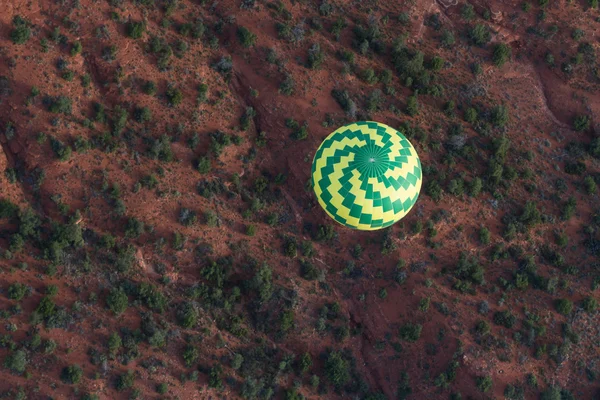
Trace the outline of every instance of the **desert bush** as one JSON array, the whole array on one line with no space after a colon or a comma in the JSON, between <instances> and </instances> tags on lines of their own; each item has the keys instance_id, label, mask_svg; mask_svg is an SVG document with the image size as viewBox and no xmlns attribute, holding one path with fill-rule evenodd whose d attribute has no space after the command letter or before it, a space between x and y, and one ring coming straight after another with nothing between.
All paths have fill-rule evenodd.
<instances>
[{"instance_id":1,"label":"desert bush","mask_svg":"<svg viewBox=\"0 0 600 400\"><path fill-rule=\"evenodd\" d=\"M134 113L134 117L137 122L144 123L149 121L152 119L152 115L151 110L147 107L139 107L135 109Z\"/></svg>"},{"instance_id":2,"label":"desert bush","mask_svg":"<svg viewBox=\"0 0 600 400\"><path fill-rule=\"evenodd\" d=\"M513 327L516 322L516 317L508 310L507 310L500 312L501 311L496 312L493 317L493 320L496 325L500 325L510 329L511 328Z\"/></svg>"},{"instance_id":3,"label":"desert bush","mask_svg":"<svg viewBox=\"0 0 600 400\"><path fill-rule=\"evenodd\" d=\"M21 374L25 371L28 365L28 360L26 352L22 348L11 353L9 353L5 360L5 367L16 373Z\"/></svg>"},{"instance_id":4,"label":"desert bush","mask_svg":"<svg viewBox=\"0 0 600 400\"><path fill-rule=\"evenodd\" d=\"M492 387L493 386L493 382L491 376L487 375L485 376L476 378L476 383L477 387L481 392L485 393L489 391Z\"/></svg>"},{"instance_id":5,"label":"desert bush","mask_svg":"<svg viewBox=\"0 0 600 400\"><path fill-rule=\"evenodd\" d=\"M476 16L476 14L473 6L469 3L465 3L461 9L461 16L465 21L469 21L473 20Z\"/></svg>"},{"instance_id":6,"label":"desert bush","mask_svg":"<svg viewBox=\"0 0 600 400\"><path fill-rule=\"evenodd\" d=\"M128 297L124 290L120 288L114 288L110 290L106 300L107 305L112 312L116 315L119 315L125 312L128 306Z\"/></svg>"},{"instance_id":7,"label":"desert bush","mask_svg":"<svg viewBox=\"0 0 600 400\"><path fill-rule=\"evenodd\" d=\"M490 111L490 122L496 127L501 128L505 126L509 120L508 109L503 105L498 105L493 107Z\"/></svg>"},{"instance_id":8,"label":"desert bush","mask_svg":"<svg viewBox=\"0 0 600 400\"><path fill-rule=\"evenodd\" d=\"M325 365L325 372L328 379L330 383L337 387L341 387L345 385L350 379L350 367L347 361L343 357L341 353L333 351L329 353L326 360Z\"/></svg>"},{"instance_id":9,"label":"desert bush","mask_svg":"<svg viewBox=\"0 0 600 400\"><path fill-rule=\"evenodd\" d=\"M113 45L109 46L107 46L103 48L102 53L102 59L105 61L110 63L115 60L117 56L118 50L117 46Z\"/></svg>"},{"instance_id":10,"label":"desert bush","mask_svg":"<svg viewBox=\"0 0 600 400\"><path fill-rule=\"evenodd\" d=\"M494 46L492 59L496 66L500 67L506 63L510 59L511 55L511 50L509 46L504 43L499 43Z\"/></svg>"},{"instance_id":11,"label":"desert bush","mask_svg":"<svg viewBox=\"0 0 600 400\"><path fill-rule=\"evenodd\" d=\"M8 219L12 219L17 217L19 213L19 208L9 200L5 199L0 199L0 219L4 218Z\"/></svg>"},{"instance_id":12,"label":"desert bush","mask_svg":"<svg viewBox=\"0 0 600 400\"><path fill-rule=\"evenodd\" d=\"M183 95L182 91L173 85L169 85L169 86L165 94L168 102L170 106L175 106L179 105L182 101L183 99Z\"/></svg>"},{"instance_id":13,"label":"desert bush","mask_svg":"<svg viewBox=\"0 0 600 400\"><path fill-rule=\"evenodd\" d=\"M126 24L126 28L125 26L127 36L134 39L140 39L142 36L144 32L146 27L144 22L130 21Z\"/></svg>"},{"instance_id":14,"label":"desert bush","mask_svg":"<svg viewBox=\"0 0 600 400\"><path fill-rule=\"evenodd\" d=\"M588 296L582 300L581 306L583 310L589 313L594 313L598 308L598 302L594 297Z\"/></svg>"},{"instance_id":15,"label":"desert bush","mask_svg":"<svg viewBox=\"0 0 600 400\"><path fill-rule=\"evenodd\" d=\"M416 342L420 337L422 330L422 326L419 324L406 323L400 328L399 333L399 337L404 340L410 342Z\"/></svg>"},{"instance_id":16,"label":"desert bush","mask_svg":"<svg viewBox=\"0 0 600 400\"><path fill-rule=\"evenodd\" d=\"M476 323L475 330L475 331L478 335L483 336L487 335L491 332L491 328L488 322L484 320L480 320Z\"/></svg>"},{"instance_id":17,"label":"desert bush","mask_svg":"<svg viewBox=\"0 0 600 400\"><path fill-rule=\"evenodd\" d=\"M65 96L58 96L56 97L48 97L44 99L45 105L46 103L48 107L48 111L54 113L71 114L72 108L72 103L71 99Z\"/></svg>"},{"instance_id":18,"label":"desert bush","mask_svg":"<svg viewBox=\"0 0 600 400\"><path fill-rule=\"evenodd\" d=\"M118 333L114 332L109 336L107 346L108 346L109 354L113 356L116 355L119 350L122 346L122 340Z\"/></svg>"},{"instance_id":19,"label":"desert bush","mask_svg":"<svg viewBox=\"0 0 600 400\"><path fill-rule=\"evenodd\" d=\"M143 222L133 217L128 219L125 228L125 237L135 239L140 237L145 231L145 226Z\"/></svg>"},{"instance_id":20,"label":"desert bush","mask_svg":"<svg viewBox=\"0 0 600 400\"><path fill-rule=\"evenodd\" d=\"M71 53L71 56L75 56L81 53L83 49L81 42L77 41L75 41L72 46L70 53Z\"/></svg>"},{"instance_id":21,"label":"desert bush","mask_svg":"<svg viewBox=\"0 0 600 400\"><path fill-rule=\"evenodd\" d=\"M593 177L589 176L585 176L583 184L587 194L592 195L596 193L598 189L598 187Z\"/></svg>"},{"instance_id":22,"label":"desert bush","mask_svg":"<svg viewBox=\"0 0 600 400\"><path fill-rule=\"evenodd\" d=\"M17 14L12 21L14 29L10 33L10 37L14 44L24 44L29 40L31 35L30 22Z\"/></svg>"},{"instance_id":23,"label":"desert bush","mask_svg":"<svg viewBox=\"0 0 600 400\"><path fill-rule=\"evenodd\" d=\"M444 30L440 39L441 41L442 46L448 49L452 47L456 42L455 36L452 32L448 30Z\"/></svg>"},{"instance_id":24,"label":"desert bush","mask_svg":"<svg viewBox=\"0 0 600 400\"><path fill-rule=\"evenodd\" d=\"M191 344L187 344L184 349L183 356L184 361L186 368L190 368L195 364L199 357L199 353L197 347Z\"/></svg>"},{"instance_id":25,"label":"desert bush","mask_svg":"<svg viewBox=\"0 0 600 400\"><path fill-rule=\"evenodd\" d=\"M314 43L308 51L307 67L311 69L317 69L321 66L325 59L325 54L318 43Z\"/></svg>"},{"instance_id":26,"label":"desert bush","mask_svg":"<svg viewBox=\"0 0 600 400\"><path fill-rule=\"evenodd\" d=\"M555 302L556 311L563 315L568 315L572 312L573 306L573 305L572 301L562 298L564 299L557 299Z\"/></svg>"},{"instance_id":27,"label":"desert bush","mask_svg":"<svg viewBox=\"0 0 600 400\"><path fill-rule=\"evenodd\" d=\"M357 108L356 104L350 97L349 93L345 90L340 90L334 89L331 93L332 96L347 114L351 119L356 117Z\"/></svg>"},{"instance_id":28,"label":"desert bush","mask_svg":"<svg viewBox=\"0 0 600 400\"><path fill-rule=\"evenodd\" d=\"M117 390L122 391L132 388L135 382L135 372L131 370L129 370L125 373L120 375L117 379L116 386Z\"/></svg>"},{"instance_id":29,"label":"desert bush","mask_svg":"<svg viewBox=\"0 0 600 400\"><path fill-rule=\"evenodd\" d=\"M192 303L184 302L179 304L176 311L177 323L178 321L179 325L185 328L192 328L196 325L199 315L197 308Z\"/></svg>"},{"instance_id":30,"label":"desert bush","mask_svg":"<svg viewBox=\"0 0 600 400\"><path fill-rule=\"evenodd\" d=\"M31 292L31 288L24 284L19 283L15 283L11 285L10 285L8 289L8 298L14 300L19 301L22 299Z\"/></svg>"},{"instance_id":31,"label":"desert bush","mask_svg":"<svg viewBox=\"0 0 600 400\"><path fill-rule=\"evenodd\" d=\"M156 94L157 90L157 86L155 82L151 81L146 81L142 87L143 92L148 95L154 96Z\"/></svg>"},{"instance_id":32,"label":"desert bush","mask_svg":"<svg viewBox=\"0 0 600 400\"><path fill-rule=\"evenodd\" d=\"M294 93L295 89L295 81L292 76L291 74L286 74L285 78L281 83L279 87L279 92L287 96L291 96Z\"/></svg>"},{"instance_id":33,"label":"desert bush","mask_svg":"<svg viewBox=\"0 0 600 400\"><path fill-rule=\"evenodd\" d=\"M491 234L488 228L486 227L481 227L479 231L479 237L480 241L483 245L487 245L490 243L491 235Z\"/></svg>"},{"instance_id":34,"label":"desert bush","mask_svg":"<svg viewBox=\"0 0 600 400\"><path fill-rule=\"evenodd\" d=\"M197 162L197 169L201 174L205 174L211 171L211 162L209 157L205 156L202 156Z\"/></svg>"},{"instance_id":35,"label":"desert bush","mask_svg":"<svg viewBox=\"0 0 600 400\"><path fill-rule=\"evenodd\" d=\"M195 212L192 210L185 208L181 208L180 210L178 219L181 224L187 227L194 225L197 221L197 217Z\"/></svg>"},{"instance_id":36,"label":"desert bush","mask_svg":"<svg viewBox=\"0 0 600 400\"><path fill-rule=\"evenodd\" d=\"M239 40L243 47L248 48L252 47L255 43L257 38L257 36L246 28L242 26L240 26L237 30L237 36Z\"/></svg>"},{"instance_id":37,"label":"desert bush","mask_svg":"<svg viewBox=\"0 0 600 400\"><path fill-rule=\"evenodd\" d=\"M577 115L573 121L573 127L576 131L583 132L581 131L586 131L589 129L591 122L589 116L585 115Z\"/></svg>"},{"instance_id":38,"label":"desert bush","mask_svg":"<svg viewBox=\"0 0 600 400\"><path fill-rule=\"evenodd\" d=\"M561 219L565 221L568 221L574 214L576 210L576 206L577 204L575 199L572 195L563 206L561 212Z\"/></svg>"},{"instance_id":39,"label":"desert bush","mask_svg":"<svg viewBox=\"0 0 600 400\"><path fill-rule=\"evenodd\" d=\"M482 47L486 45L490 41L491 37L489 30L486 25L482 24L477 24L469 30L469 37L473 44L477 46Z\"/></svg>"},{"instance_id":40,"label":"desert bush","mask_svg":"<svg viewBox=\"0 0 600 400\"><path fill-rule=\"evenodd\" d=\"M240 129L244 131L248 130L249 129L254 117L256 117L257 114L253 107L247 107L244 113L240 118Z\"/></svg>"},{"instance_id":41,"label":"desert bush","mask_svg":"<svg viewBox=\"0 0 600 400\"><path fill-rule=\"evenodd\" d=\"M163 383L165 382L158 384L156 388L157 393L162 394L166 394L168 391L168 387L167 383Z\"/></svg>"},{"instance_id":42,"label":"desert bush","mask_svg":"<svg viewBox=\"0 0 600 400\"><path fill-rule=\"evenodd\" d=\"M77 365L72 365L64 368L61 373L61 379L64 383L69 384L78 384L81 379L83 375L83 370Z\"/></svg>"},{"instance_id":43,"label":"desert bush","mask_svg":"<svg viewBox=\"0 0 600 400\"><path fill-rule=\"evenodd\" d=\"M413 95L408 97L406 109L406 113L410 116L415 116L419 114L419 105L418 100L416 95Z\"/></svg>"},{"instance_id":44,"label":"desert bush","mask_svg":"<svg viewBox=\"0 0 600 400\"><path fill-rule=\"evenodd\" d=\"M374 112L380 109L384 100L381 90L377 89L375 89L369 96L367 100L366 109L370 112Z\"/></svg>"},{"instance_id":45,"label":"desert bush","mask_svg":"<svg viewBox=\"0 0 600 400\"><path fill-rule=\"evenodd\" d=\"M207 99L208 95L208 85L206 84L200 84L198 87L198 93L196 99L199 105L200 104L205 103Z\"/></svg>"},{"instance_id":46,"label":"desert bush","mask_svg":"<svg viewBox=\"0 0 600 400\"><path fill-rule=\"evenodd\" d=\"M209 375L208 385L210 388L214 388L218 390L222 390L224 387L221 377L222 373L222 368L219 364L215 364L210 370Z\"/></svg>"}]
</instances>

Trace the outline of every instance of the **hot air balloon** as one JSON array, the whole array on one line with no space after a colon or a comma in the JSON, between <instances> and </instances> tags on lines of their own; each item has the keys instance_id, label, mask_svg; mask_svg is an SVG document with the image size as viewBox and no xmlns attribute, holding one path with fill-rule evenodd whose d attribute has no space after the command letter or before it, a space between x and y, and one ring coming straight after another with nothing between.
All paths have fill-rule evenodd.
<instances>
[{"instance_id":1,"label":"hot air balloon","mask_svg":"<svg viewBox=\"0 0 600 400\"><path fill-rule=\"evenodd\" d=\"M422 174L420 160L413 146L402 133L384 124L370 121L361 121L340 127L332 133L322 142L315 155L312 166L312 184L319 203L329 216L344 226L360 230L375 230L388 227L403 218L411 209L417 200L422 182Z\"/></svg>"}]
</instances>

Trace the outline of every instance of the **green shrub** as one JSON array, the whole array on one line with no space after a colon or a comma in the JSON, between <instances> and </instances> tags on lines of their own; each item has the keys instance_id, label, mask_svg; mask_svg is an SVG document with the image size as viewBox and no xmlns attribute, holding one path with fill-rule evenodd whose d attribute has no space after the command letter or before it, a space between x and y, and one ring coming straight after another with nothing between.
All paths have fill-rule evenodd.
<instances>
[{"instance_id":1,"label":"green shrub","mask_svg":"<svg viewBox=\"0 0 600 400\"><path fill-rule=\"evenodd\" d=\"M593 297L589 296L585 298L584 298L581 304L581 306L586 312L591 313L595 312L598 308L598 301Z\"/></svg>"},{"instance_id":2,"label":"green shrub","mask_svg":"<svg viewBox=\"0 0 600 400\"><path fill-rule=\"evenodd\" d=\"M196 213L192 210L185 208L181 208L179 214L179 222L184 226L188 227L193 225L197 222L197 218Z\"/></svg>"},{"instance_id":3,"label":"green shrub","mask_svg":"<svg viewBox=\"0 0 600 400\"><path fill-rule=\"evenodd\" d=\"M481 178L477 177L475 177L471 182L469 186L469 196L473 197L477 197L480 193L482 189L483 185Z\"/></svg>"},{"instance_id":4,"label":"green shrub","mask_svg":"<svg viewBox=\"0 0 600 400\"><path fill-rule=\"evenodd\" d=\"M456 40L454 34L450 31L448 30L444 30L441 37L441 42L442 46L449 49L450 48L456 43Z\"/></svg>"},{"instance_id":5,"label":"green shrub","mask_svg":"<svg viewBox=\"0 0 600 400\"><path fill-rule=\"evenodd\" d=\"M103 49L102 54L102 59L109 63L115 60L118 52L118 50L117 46L113 45L109 46L107 46Z\"/></svg>"},{"instance_id":6,"label":"green shrub","mask_svg":"<svg viewBox=\"0 0 600 400\"><path fill-rule=\"evenodd\" d=\"M497 105L491 109L490 114L490 122L496 127L503 128L509 120L508 109L503 105Z\"/></svg>"},{"instance_id":7,"label":"green shrub","mask_svg":"<svg viewBox=\"0 0 600 400\"><path fill-rule=\"evenodd\" d=\"M199 357L199 353L197 347L191 344L187 344L184 350L183 355L184 362L186 367L190 368L195 364Z\"/></svg>"},{"instance_id":8,"label":"green shrub","mask_svg":"<svg viewBox=\"0 0 600 400\"><path fill-rule=\"evenodd\" d=\"M183 95L182 91L174 86L170 85L166 92L167 102L168 100L169 105L174 107L175 106L179 105L182 101L183 99Z\"/></svg>"},{"instance_id":9,"label":"green shrub","mask_svg":"<svg viewBox=\"0 0 600 400\"><path fill-rule=\"evenodd\" d=\"M487 335L491 332L491 328L488 322L484 320L479 320L476 324L475 328L475 332L479 335L483 336Z\"/></svg>"},{"instance_id":10,"label":"green shrub","mask_svg":"<svg viewBox=\"0 0 600 400\"><path fill-rule=\"evenodd\" d=\"M476 14L473 5L469 4L470 3L465 3L462 8L461 11L461 16L465 21L469 21L473 20L476 16Z\"/></svg>"},{"instance_id":11,"label":"green shrub","mask_svg":"<svg viewBox=\"0 0 600 400\"><path fill-rule=\"evenodd\" d=\"M135 382L135 372L131 370L128 370L127 372L119 376L116 383L116 388L120 391L124 391L124 390L132 388Z\"/></svg>"},{"instance_id":12,"label":"green shrub","mask_svg":"<svg viewBox=\"0 0 600 400\"><path fill-rule=\"evenodd\" d=\"M411 95L413 96L408 97L406 109L406 113L411 116L415 116L419 114L419 105L418 100L416 95Z\"/></svg>"},{"instance_id":13,"label":"green shrub","mask_svg":"<svg viewBox=\"0 0 600 400\"><path fill-rule=\"evenodd\" d=\"M24 284L19 283L15 283L8 287L8 297L13 300L19 301L25 297L28 293L30 290L28 286Z\"/></svg>"},{"instance_id":14,"label":"green shrub","mask_svg":"<svg viewBox=\"0 0 600 400\"><path fill-rule=\"evenodd\" d=\"M118 352L122 345L122 341L121 338L117 332L114 332L109 336L108 341L108 345L109 353L114 355Z\"/></svg>"},{"instance_id":15,"label":"green shrub","mask_svg":"<svg viewBox=\"0 0 600 400\"><path fill-rule=\"evenodd\" d=\"M128 297L126 293L120 288L115 288L110 290L106 300L107 304L109 308L115 315L119 315L126 311L128 304Z\"/></svg>"},{"instance_id":16,"label":"green shrub","mask_svg":"<svg viewBox=\"0 0 600 400\"><path fill-rule=\"evenodd\" d=\"M438 182L435 180L431 180L426 184L425 189L425 193L432 198L435 202L439 202L441 200L442 194L442 189Z\"/></svg>"},{"instance_id":17,"label":"green shrub","mask_svg":"<svg viewBox=\"0 0 600 400\"><path fill-rule=\"evenodd\" d=\"M281 332L287 332L294 327L294 318L295 316L293 310L285 310L281 315L279 325Z\"/></svg>"},{"instance_id":18,"label":"green shrub","mask_svg":"<svg viewBox=\"0 0 600 400\"><path fill-rule=\"evenodd\" d=\"M588 115L577 115L573 121L573 126L575 130L580 132L589 130L590 125L591 121Z\"/></svg>"},{"instance_id":19,"label":"green shrub","mask_svg":"<svg viewBox=\"0 0 600 400\"><path fill-rule=\"evenodd\" d=\"M81 42L77 41L75 41L72 46L71 51L71 56L75 56L81 53L83 48Z\"/></svg>"},{"instance_id":20,"label":"green shrub","mask_svg":"<svg viewBox=\"0 0 600 400\"><path fill-rule=\"evenodd\" d=\"M144 32L146 27L144 22L129 21L126 25L126 34L131 38L136 39L140 39L142 36Z\"/></svg>"},{"instance_id":21,"label":"green shrub","mask_svg":"<svg viewBox=\"0 0 600 400\"><path fill-rule=\"evenodd\" d=\"M26 351L20 349L8 354L5 360L5 367L21 375L26 369L28 365L28 361Z\"/></svg>"},{"instance_id":22,"label":"green shrub","mask_svg":"<svg viewBox=\"0 0 600 400\"><path fill-rule=\"evenodd\" d=\"M598 189L597 185L593 177L591 176L586 176L583 183L587 194L592 195L596 193Z\"/></svg>"},{"instance_id":23,"label":"green shrub","mask_svg":"<svg viewBox=\"0 0 600 400\"><path fill-rule=\"evenodd\" d=\"M350 379L350 368L348 362L342 357L341 353L337 352L330 352L327 357L325 364L325 372L327 377L331 384L337 387L341 387L345 385Z\"/></svg>"},{"instance_id":24,"label":"green shrub","mask_svg":"<svg viewBox=\"0 0 600 400\"><path fill-rule=\"evenodd\" d=\"M186 302L179 305L176 311L176 315L179 325L185 328L191 328L195 326L197 322L199 315L197 308L193 304Z\"/></svg>"},{"instance_id":25,"label":"green shrub","mask_svg":"<svg viewBox=\"0 0 600 400\"><path fill-rule=\"evenodd\" d=\"M53 113L71 114L72 108L72 104L71 99L65 96L58 96L56 97L48 97L45 101L48 105L48 110Z\"/></svg>"},{"instance_id":26,"label":"green shrub","mask_svg":"<svg viewBox=\"0 0 600 400\"><path fill-rule=\"evenodd\" d=\"M320 45L318 43L314 43L308 51L307 67L311 69L317 69L321 66L325 59L325 53L321 49Z\"/></svg>"},{"instance_id":27,"label":"green shrub","mask_svg":"<svg viewBox=\"0 0 600 400\"><path fill-rule=\"evenodd\" d=\"M10 33L10 37L14 44L24 44L29 40L31 35L30 22L18 15L13 18L12 24L13 22L14 29Z\"/></svg>"},{"instance_id":28,"label":"green shrub","mask_svg":"<svg viewBox=\"0 0 600 400\"><path fill-rule=\"evenodd\" d=\"M241 368L244 361L244 357L240 354L239 353L235 353L232 359L231 365L232 369L237 370L238 370Z\"/></svg>"},{"instance_id":29,"label":"green shrub","mask_svg":"<svg viewBox=\"0 0 600 400\"><path fill-rule=\"evenodd\" d=\"M61 379L64 383L69 384L78 384L81 379L83 375L83 370L77 365L72 365L64 368L61 373Z\"/></svg>"},{"instance_id":30,"label":"green shrub","mask_svg":"<svg viewBox=\"0 0 600 400\"><path fill-rule=\"evenodd\" d=\"M237 36L239 40L243 47L248 48L252 47L255 43L257 38L257 36L246 28L242 26L239 26L237 32Z\"/></svg>"},{"instance_id":31,"label":"green shrub","mask_svg":"<svg viewBox=\"0 0 600 400\"><path fill-rule=\"evenodd\" d=\"M125 235L127 238L131 238L133 239L137 238L144 233L145 229L144 223L140 221L133 217L129 218L126 224L125 229Z\"/></svg>"},{"instance_id":32,"label":"green shrub","mask_svg":"<svg viewBox=\"0 0 600 400\"><path fill-rule=\"evenodd\" d=\"M487 245L490 243L491 235L491 234L488 228L486 227L481 227L479 231L479 236L480 240L483 245Z\"/></svg>"},{"instance_id":33,"label":"green shrub","mask_svg":"<svg viewBox=\"0 0 600 400\"><path fill-rule=\"evenodd\" d=\"M152 119L152 115L151 110L147 107L142 107L140 108L136 108L134 112L134 117L137 122L144 123L149 121Z\"/></svg>"},{"instance_id":34,"label":"green shrub","mask_svg":"<svg viewBox=\"0 0 600 400\"><path fill-rule=\"evenodd\" d=\"M9 200L5 199L0 199L0 219L12 219L17 217L19 212L19 208Z\"/></svg>"},{"instance_id":35,"label":"green shrub","mask_svg":"<svg viewBox=\"0 0 600 400\"><path fill-rule=\"evenodd\" d=\"M477 377L476 382L477 387L481 392L485 393L489 391L492 387L493 386L493 382L491 376L487 375L482 377Z\"/></svg>"},{"instance_id":36,"label":"green shrub","mask_svg":"<svg viewBox=\"0 0 600 400\"><path fill-rule=\"evenodd\" d=\"M285 78L282 82L279 87L279 92L287 96L291 96L294 93L295 89L295 82L292 76L293 75L287 74Z\"/></svg>"},{"instance_id":37,"label":"green shrub","mask_svg":"<svg viewBox=\"0 0 600 400\"><path fill-rule=\"evenodd\" d=\"M439 71L444 66L445 62L442 58L438 56L435 56L431 59L430 64L430 69L434 71Z\"/></svg>"},{"instance_id":38,"label":"green shrub","mask_svg":"<svg viewBox=\"0 0 600 400\"><path fill-rule=\"evenodd\" d=\"M215 364L210 370L209 375L208 385L210 388L214 388L218 390L222 390L224 387L221 377L222 373L222 368L219 364Z\"/></svg>"},{"instance_id":39,"label":"green shrub","mask_svg":"<svg viewBox=\"0 0 600 400\"><path fill-rule=\"evenodd\" d=\"M494 323L498 325L501 325L509 329L513 327L516 322L516 317L508 310L507 310L500 312L500 311L495 313L493 319Z\"/></svg>"},{"instance_id":40,"label":"green shrub","mask_svg":"<svg viewBox=\"0 0 600 400\"><path fill-rule=\"evenodd\" d=\"M378 78L374 70L370 68L368 68L360 72L360 78L364 81L369 84L374 84L378 82Z\"/></svg>"},{"instance_id":41,"label":"green shrub","mask_svg":"<svg viewBox=\"0 0 600 400\"><path fill-rule=\"evenodd\" d=\"M152 96L156 94L157 90L157 85L152 81L148 81L143 85L142 89L145 94L150 95Z\"/></svg>"},{"instance_id":42,"label":"green shrub","mask_svg":"<svg viewBox=\"0 0 600 400\"><path fill-rule=\"evenodd\" d=\"M211 162L209 157L205 156L203 156L198 160L197 165L197 169L201 174L205 174L211 171Z\"/></svg>"},{"instance_id":43,"label":"green shrub","mask_svg":"<svg viewBox=\"0 0 600 400\"><path fill-rule=\"evenodd\" d=\"M574 214L576 210L576 201L575 199L572 195L563 206L562 210L561 211L561 219L565 221L568 221Z\"/></svg>"},{"instance_id":44,"label":"green shrub","mask_svg":"<svg viewBox=\"0 0 600 400\"><path fill-rule=\"evenodd\" d=\"M562 298L564 299L557 299L555 302L556 311L563 315L568 315L572 312L573 308L573 304L572 301Z\"/></svg>"},{"instance_id":45,"label":"green shrub","mask_svg":"<svg viewBox=\"0 0 600 400\"><path fill-rule=\"evenodd\" d=\"M400 338L406 341L411 342L416 342L420 337L422 330L422 326L419 324L406 323L400 328L399 333Z\"/></svg>"},{"instance_id":46,"label":"green shrub","mask_svg":"<svg viewBox=\"0 0 600 400\"><path fill-rule=\"evenodd\" d=\"M500 67L506 63L510 59L511 55L511 50L509 46L504 43L499 43L494 46L492 59L496 66Z\"/></svg>"},{"instance_id":47,"label":"green shrub","mask_svg":"<svg viewBox=\"0 0 600 400\"><path fill-rule=\"evenodd\" d=\"M491 39L491 34L488 29L486 25L480 24L476 24L469 32L469 37L473 43L477 46L482 47L486 45Z\"/></svg>"},{"instance_id":48,"label":"green shrub","mask_svg":"<svg viewBox=\"0 0 600 400\"><path fill-rule=\"evenodd\" d=\"M166 394L168 391L168 387L167 383L163 383L165 382L158 384L156 388L157 393L161 394Z\"/></svg>"}]
</instances>

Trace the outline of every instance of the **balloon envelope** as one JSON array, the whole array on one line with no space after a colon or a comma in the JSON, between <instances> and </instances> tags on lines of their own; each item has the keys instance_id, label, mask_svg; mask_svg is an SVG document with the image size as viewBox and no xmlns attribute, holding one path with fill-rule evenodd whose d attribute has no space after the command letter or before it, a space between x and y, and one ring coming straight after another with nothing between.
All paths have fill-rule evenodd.
<instances>
[{"instance_id":1,"label":"balloon envelope","mask_svg":"<svg viewBox=\"0 0 600 400\"><path fill-rule=\"evenodd\" d=\"M405 216L414 205L418 197L422 182L421 164L415 149L402 133L384 124L368 121L361 121L341 127L329 135L318 148L312 164L312 184L319 203L331 218L348 227L360 230L375 230L390 226Z\"/></svg>"}]
</instances>

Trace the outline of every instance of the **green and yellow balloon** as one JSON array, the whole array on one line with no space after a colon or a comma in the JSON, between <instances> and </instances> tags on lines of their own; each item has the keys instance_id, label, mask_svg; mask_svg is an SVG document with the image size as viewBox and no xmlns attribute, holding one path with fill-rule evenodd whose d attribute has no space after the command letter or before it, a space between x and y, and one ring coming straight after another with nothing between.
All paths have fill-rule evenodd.
<instances>
[{"instance_id":1,"label":"green and yellow balloon","mask_svg":"<svg viewBox=\"0 0 600 400\"><path fill-rule=\"evenodd\" d=\"M418 198L422 182L422 173L420 160L414 148L402 133L384 124L368 121L362 121L340 127L326 138L316 152L312 166L312 184L319 203L330 217L341 224L359 230L375 230L388 227L401 219L411 210Z\"/></svg>"}]
</instances>

